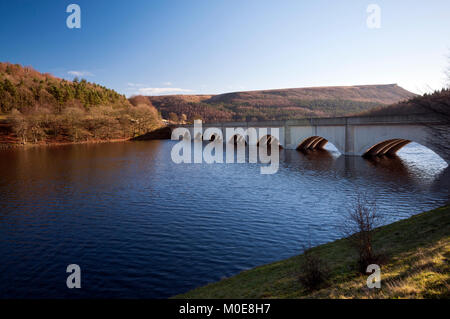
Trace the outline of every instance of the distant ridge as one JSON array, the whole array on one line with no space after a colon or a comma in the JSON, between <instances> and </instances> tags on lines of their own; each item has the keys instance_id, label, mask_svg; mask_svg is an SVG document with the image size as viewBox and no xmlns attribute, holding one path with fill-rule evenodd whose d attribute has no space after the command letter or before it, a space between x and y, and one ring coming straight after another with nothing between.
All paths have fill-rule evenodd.
<instances>
[{"instance_id":1,"label":"distant ridge","mask_svg":"<svg viewBox=\"0 0 450 319\"><path fill-rule=\"evenodd\" d=\"M336 99L360 101L371 102L376 102L382 104L391 104L414 97L416 94L406 90L395 84L379 84L377 85L334 86L310 87L262 90L235 92L227 93L213 96L208 100L211 102L229 102L243 100L257 100L261 98L277 99L282 104L286 104L286 99L290 100L295 98L307 100L324 99ZM274 102L271 101L263 104L269 104Z\"/></svg>"},{"instance_id":2,"label":"distant ridge","mask_svg":"<svg viewBox=\"0 0 450 319\"><path fill-rule=\"evenodd\" d=\"M151 96L147 97L165 118L179 119L184 118L191 120L195 118L200 118L208 122L231 120L245 121L252 120L276 120L293 119L307 117L340 116L356 114L375 108L400 102L415 97L415 94L404 89L396 84L379 84L375 85L335 86L276 89L234 92L215 95L179 95Z\"/></svg>"}]
</instances>

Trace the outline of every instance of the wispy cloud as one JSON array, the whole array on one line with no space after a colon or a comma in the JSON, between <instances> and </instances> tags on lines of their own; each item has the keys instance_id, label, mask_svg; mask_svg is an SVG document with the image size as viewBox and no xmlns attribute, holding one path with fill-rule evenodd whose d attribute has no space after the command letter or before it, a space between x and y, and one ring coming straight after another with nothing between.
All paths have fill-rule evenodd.
<instances>
[{"instance_id":1,"label":"wispy cloud","mask_svg":"<svg viewBox=\"0 0 450 319\"><path fill-rule=\"evenodd\" d=\"M129 87L135 88L138 87L142 87L146 85L139 83L134 83L128 82L127 85Z\"/></svg>"},{"instance_id":2,"label":"wispy cloud","mask_svg":"<svg viewBox=\"0 0 450 319\"><path fill-rule=\"evenodd\" d=\"M73 71L68 71L68 74L73 76L80 77L84 76L86 77L93 76L95 75L88 71L81 71L71 70Z\"/></svg>"},{"instance_id":3,"label":"wispy cloud","mask_svg":"<svg viewBox=\"0 0 450 319\"><path fill-rule=\"evenodd\" d=\"M168 82L170 81L166 82L163 82L163 85L166 86L172 86L173 85L172 82Z\"/></svg>"},{"instance_id":4,"label":"wispy cloud","mask_svg":"<svg viewBox=\"0 0 450 319\"><path fill-rule=\"evenodd\" d=\"M146 95L161 95L166 94L185 93L189 93L194 91L189 89L175 88L139 88L138 90L139 94Z\"/></svg>"}]
</instances>

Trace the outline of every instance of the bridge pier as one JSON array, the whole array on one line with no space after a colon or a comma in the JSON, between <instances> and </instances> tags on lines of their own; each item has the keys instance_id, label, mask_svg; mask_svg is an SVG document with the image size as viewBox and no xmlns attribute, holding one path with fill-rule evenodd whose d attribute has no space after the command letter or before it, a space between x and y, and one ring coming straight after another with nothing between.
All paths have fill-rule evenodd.
<instances>
[{"instance_id":1,"label":"bridge pier","mask_svg":"<svg viewBox=\"0 0 450 319\"><path fill-rule=\"evenodd\" d=\"M346 117L345 130L345 136L344 151L344 155L349 155L354 156L360 154L355 154L355 149L354 145L355 141L355 129L353 125L349 125Z\"/></svg>"}]
</instances>

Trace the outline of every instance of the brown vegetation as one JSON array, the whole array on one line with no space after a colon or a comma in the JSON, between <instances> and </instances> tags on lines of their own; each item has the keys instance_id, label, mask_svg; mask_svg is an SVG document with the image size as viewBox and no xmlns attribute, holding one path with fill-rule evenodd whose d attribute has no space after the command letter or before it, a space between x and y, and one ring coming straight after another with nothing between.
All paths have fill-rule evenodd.
<instances>
[{"instance_id":1,"label":"brown vegetation","mask_svg":"<svg viewBox=\"0 0 450 319\"><path fill-rule=\"evenodd\" d=\"M49 74L42 74L29 67L24 67L7 63L0 63L0 112L2 123L0 130L0 143L41 143L74 142L122 139L128 139L144 133L161 126L160 118L158 112L147 99L135 99L130 102L121 94L97 84L77 79L70 81L57 78Z\"/></svg>"},{"instance_id":2,"label":"brown vegetation","mask_svg":"<svg viewBox=\"0 0 450 319\"><path fill-rule=\"evenodd\" d=\"M198 96L175 95L171 96L153 96L147 97L151 102L161 113L163 118L169 119L171 113L176 114L179 119L183 117L188 121L192 122L195 119L199 118L207 122L221 122L233 120L235 112L227 109L219 105L213 105L206 103L207 99L203 99Z\"/></svg>"},{"instance_id":3,"label":"brown vegetation","mask_svg":"<svg viewBox=\"0 0 450 319\"><path fill-rule=\"evenodd\" d=\"M367 116L375 116L398 115L433 113L448 113L450 110L450 89L441 89L443 90L436 91L430 94L425 94L422 96L416 96L408 100L386 106L378 107L361 113L360 115Z\"/></svg>"},{"instance_id":4,"label":"brown vegetation","mask_svg":"<svg viewBox=\"0 0 450 319\"><path fill-rule=\"evenodd\" d=\"M300 266L299 281L304 288L308 291L313 291L321 287L325 286L330 275L328 267L325 262L320 256L313 251L311 245L306 249L305 248L303 253L304 257L301 261Z\"/></svg>"},{"instance_id":5,"label":"brown vegetation","mask_svg":"<svg viewBox=\"0 0 450 319\"><path fill-rule=\"evenodd\" d=\"M238 92L210 96L200 95L186 95L152 96L147 97L151 102L161 113L164 118L168 118L172 112L179 118L184 114L189 121L196 117L200 118L207 122L243 121L280 120L294 119L308 117L343 116L358 113L379 106L398 102L416 96L412 93L407 91L396 85L371 85L340 87L324 87Z\"/></svg>"},{"instance_id":6,"label":"brown vegetation","mask_svg":"<svg viewBox=\"0 0 450 319\"><path fill-rule=\"evenodd\" d=\"M365 102L372 102L380 104L390 104L413 97L414 94L394 84L387 85L369 85L347 86L314 87L300 88L269 90L253 91L228 93L215 96L210 99L211 102L246 103L259 106L288 106L297 100L303 100L307 101L316 100L347 100Z\"/></svg>"}]
</instances>

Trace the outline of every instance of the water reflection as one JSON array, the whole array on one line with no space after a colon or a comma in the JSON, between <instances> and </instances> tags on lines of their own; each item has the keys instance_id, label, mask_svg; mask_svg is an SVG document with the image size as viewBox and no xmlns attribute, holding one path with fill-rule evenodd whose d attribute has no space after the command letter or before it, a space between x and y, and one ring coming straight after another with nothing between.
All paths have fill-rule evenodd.
<instances>
[{"instance_id":1,"label":"water reflection","mask_svg":"<svg viewBox=\"0 0 450 319\"><path fill-rule=\"evenodd\" d=\"M442 187L447 187L445 175L449 169L447 164L436 154L430 150L416 143L411 143L396 155L377 157L370 157L366 158L349 156L343 156L332 146L322 150L309 150L286 154L286 162L292 162L307 161L307 169L321 170L323 169L328 170L333 169L336 173L340 173L342 177L364 176L369 174L377 178L387 181L399 181L406 184L412 183L423 186L431 184L440 181ZM305 168L302 162L301 169Z\"/></svg>"},{"instance_id":2,"label":"water reflection","mask_svg":"<svg viewBox=\"0 0 450 319\"><path fill-rule=\"evenodd\" d=\"M449 168L442 160L416 145L411 145L400 152L398 158L382 158L369 160L358 157L345 157L334 151L312 151L304 153L280 149L280 169L276 175L260 175L260 164L175 164L169 159L173 141L149 141L8 150L0 152L0 254L2 258L0 273L0 297L167 297L255 266L294 255L300 251L302 242L307 240L316 245L339 237L335 229L357 191L378 195L378 207L388 216L386 223L444 204L449 198ZM71 263L79 263L84 273L84 288L76 293L65 288L65 267Z\"/></svg>"}]
</instances>

